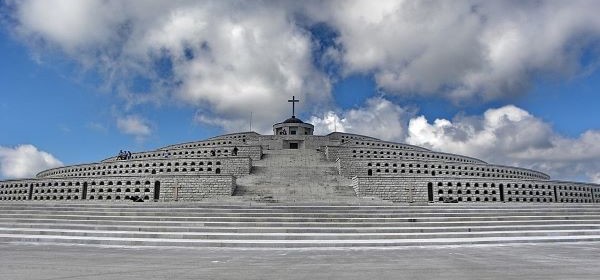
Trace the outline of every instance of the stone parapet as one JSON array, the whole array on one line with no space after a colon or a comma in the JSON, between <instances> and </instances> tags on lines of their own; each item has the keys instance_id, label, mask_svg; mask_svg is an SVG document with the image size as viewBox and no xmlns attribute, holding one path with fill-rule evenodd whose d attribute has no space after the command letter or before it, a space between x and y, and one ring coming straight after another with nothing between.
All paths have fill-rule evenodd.
<instances>
[{"instance_id":1,"label":"stone parapet","mask_svg":"<svg viewBox=\"0 0 600 280\"><path fill-rule=\"evenodd\" d=\"M426 202L433 203L456 202L462 203L467 202L514 202L571 203L600 203L600 185L594 184L557 181L502 179L449 178L447 177L435 178L415 177L411 178L401 177L365 177L357 176L352 178L352 185L358 196L375 196L385 200L389 200L397 202Z\"/></svg>"},{"instance_id":2,"label":"stone parapet","mask_svg":"<svg viewBox=\"0 0 600 280\"><path fill-rule=\"evenodd\" d=\"M259 160L262 156L262 146L257 146L241 145L239 146L234 145L230 146L208 147L165 150L158 150L146 152L132 153L132 160L159 159L173 158L216 157L248 157L254 160ZM104 162L109 162L122 161L116 157L112 157L101 161ZM238 149L237 155L233 155L233 150L236 146ZM214 151L214 156L211 155Z\"/></svg>"},{"instance_id":3,"label":"stone parapet","mask_svg":"<svg viewBox=\"0 0 600 280\"><path fill-rule=\"evenodd\" d=\"M342 145L346 147L351 147L384 148L400 150L413 151L431 151L425 148L408 144L391 142L378 140L366 140L362 139L362 140L358 139L352 140L353 139L347 140L342 139L344 140Z\"/></svg>"},{"instance_id":4,"label":"stone parapet","mask_svg":"<svg viewBox=\"0 0 600 280\"><path fill-rule=\"evenodd\" d=\"M433 161L402 160L396 159L340 159L338 164L340 174L346 177L350 178L354 176L385 176L400 177L425 176L437 177L435 176L470 178L468 177L497 178L543 179L547 180L551 178L548 175L538 171L522 168L488 164L476 164L455 162Z\"/></svg>"},{"instance_id":5,"label":"stone parapet","mask_svg":"<svg viewBox=\"0 0 600 280\"><path fill-rule=\"evenodd\" d=\"M382 147L355 147L342 145L340 146L327 146L326 151L327 159L334 162L337 158L357 160L366 159L388 159L409 160L432 161L455 162L487 164L484 161L469 157L459 155L444 153L429 151L409 151L401 149Z\"/></svg>"},{"instance_id":6,"label":"stone parapet","mask_svg":"<svg viewBox=\"0 0 600 280\"><path fill-rule=\"evenodd\" d=\"M184 158L162 159L128 160L69 166L51 169L42 172L37 175L37 178L56 178L75 177L122 176L159 175L165 175L169 174L178 175L199 175L224 174L238 176L250 174L252 164L252 160L247 157L209 157L207 158Z\"/></svg>"},{"instance_id":7,"label":"stone parapet","mask_svg":"<svg viewBox=\"0 0 600 280\"><path fill-rule=\"evenodd\" d=\"M48 200L57 201L111 201L115 202L124 201L137 197L145 201L169 201L178 200L193 201L216 196L231 196L235 189L235 177L230 175L215 175L195 176L179 175L159 176L138 176L134 177L116 176L107 176L100 178L79 177L75 178L52 178L0 181L0 201L44 201Z\"/></svg>"}]
</instances>

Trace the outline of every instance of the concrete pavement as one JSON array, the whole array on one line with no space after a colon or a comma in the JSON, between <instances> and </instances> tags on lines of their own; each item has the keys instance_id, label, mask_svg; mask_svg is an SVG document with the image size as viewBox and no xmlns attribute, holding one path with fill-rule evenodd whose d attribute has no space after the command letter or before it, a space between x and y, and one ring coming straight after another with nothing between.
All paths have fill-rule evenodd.
<instances>
[{"instance_id":1,"label":"concrete pavement","mask_svg":"<svg viewBox=\"0 0 600 280\"><path fill-rule=\"evenodd\" d=\"M84 246L59 246L12 244L2 243L0 247L0 279L42 280L64 279L229 279L449 279L600 279L600 243L507 245L501 246L470 246L387 249L342 249L336 250L302 249L293 250L225 249L107 248Z\"/></svg>"}]
</instances>

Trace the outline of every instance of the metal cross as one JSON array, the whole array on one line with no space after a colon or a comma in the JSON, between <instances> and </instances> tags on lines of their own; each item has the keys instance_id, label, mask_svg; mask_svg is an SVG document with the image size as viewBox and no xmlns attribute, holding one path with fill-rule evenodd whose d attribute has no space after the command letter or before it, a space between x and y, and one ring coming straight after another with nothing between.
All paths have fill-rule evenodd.
<instances>
[{"instance_id":1,"label":"metal cross","mask_svg":"<svg viewBox=\"0 0 600 280\"><path fill-rule=\"evenodd\" d=\"M293 111L292 117L295 117L295 103L300 101L298 100L296 100L295 97L294 95L293 98L290 100L287 101L292 103L292 111L293 109L292 113Z\"/></svg>"}]
</instances>

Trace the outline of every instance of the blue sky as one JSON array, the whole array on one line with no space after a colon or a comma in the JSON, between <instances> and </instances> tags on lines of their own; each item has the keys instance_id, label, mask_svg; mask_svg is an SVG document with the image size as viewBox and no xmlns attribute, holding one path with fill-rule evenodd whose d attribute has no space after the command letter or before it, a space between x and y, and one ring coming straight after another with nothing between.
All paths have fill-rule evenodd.
<instances>
[{"instance_id":1,"label":"blue sky","mask_svg":"<svg viewBox=\"0 0 600 280\"><path fill-rule=\"evenodd\" d=\"M174 3L147 1L28 1L0 3L0 170L0 178L27 177L44 168L102 160L122 150L141 151L175 143L202 139L223 133L248 130L249 114L253 115L254 130L267 134L271 125L289 116L288 98L294 95L300 98L299 116L314 123L321 134L336 129L483 158L490 162L534 168L548 173L555 178L600 182L600 112L600 74L598 70L600 22L592 11L600 9L597 3L585 1L562 2L552 1L512 3L489 1L475 1L418 3L353 1L307 2L301 5L286 1L252 3L232 1L205 2L185 1Z\"/></svg>"}]
</instances>

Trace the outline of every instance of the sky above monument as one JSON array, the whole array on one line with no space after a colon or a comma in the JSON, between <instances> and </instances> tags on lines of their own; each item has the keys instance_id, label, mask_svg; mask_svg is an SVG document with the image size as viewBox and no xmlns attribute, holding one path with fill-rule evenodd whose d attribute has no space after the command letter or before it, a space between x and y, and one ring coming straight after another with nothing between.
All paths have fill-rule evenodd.
<instances>
[{"instance_id":1,"label":"sky above monument","mask_svg":"<svg viewBox=\"0 0 600 280\"><path fill-rule=\"evenodd\" d=\"M201 1L24 0L0 2L0 178L28 177L45 168L97 161L116 154L120 149L134 151L148 150L175 143L198 140L224 133L249 131L251 115L253 131L270 134L271 125L292 115L288 99L295 95L300 101L296 108L298 117L315 125L317 133L325 134L335 130L362 134L480 158L489 162L531 168L549 173L553 178L600 182L600 73L598 66L600 55L600 2L592 1Z\"/></svg>"}]
</instances>

